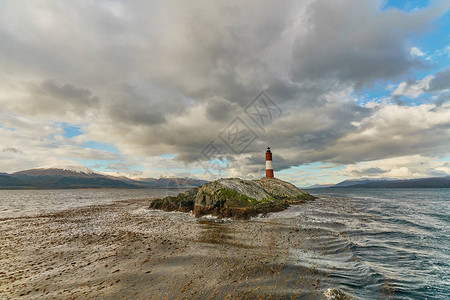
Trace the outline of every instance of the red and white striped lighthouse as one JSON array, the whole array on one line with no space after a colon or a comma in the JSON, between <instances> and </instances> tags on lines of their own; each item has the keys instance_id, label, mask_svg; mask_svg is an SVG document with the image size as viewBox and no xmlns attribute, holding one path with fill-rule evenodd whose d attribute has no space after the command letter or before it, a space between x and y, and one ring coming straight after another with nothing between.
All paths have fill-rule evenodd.
<instances>
[{"instance_id":1,"label":"red and white striped lighthouse","mask_svg":"<svg viewBox=\"0 0 450 300\"><path fill-rule=\"evenodd\" d=\"M266 178L274 178L274 175L272 163L272 154L270 148L271 147L268 147L266 153Z\"/></svg>"}]
</instances>

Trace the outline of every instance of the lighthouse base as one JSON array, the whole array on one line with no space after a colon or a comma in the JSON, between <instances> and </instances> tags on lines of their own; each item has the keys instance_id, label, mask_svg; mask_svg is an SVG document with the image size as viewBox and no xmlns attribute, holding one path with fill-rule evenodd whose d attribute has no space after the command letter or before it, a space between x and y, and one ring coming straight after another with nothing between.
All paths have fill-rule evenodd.
<instances>
[{"instance_id":1,"label":"lighthouse base","mask_svg":"<svg viewBox=\"0 0 450 300\"><path fill-rule=\"evenodd\" d=\"M274 174L273 169L269 169L271 170L266 170L266 178L274 178Z\"/></svg>"}]
</instances>

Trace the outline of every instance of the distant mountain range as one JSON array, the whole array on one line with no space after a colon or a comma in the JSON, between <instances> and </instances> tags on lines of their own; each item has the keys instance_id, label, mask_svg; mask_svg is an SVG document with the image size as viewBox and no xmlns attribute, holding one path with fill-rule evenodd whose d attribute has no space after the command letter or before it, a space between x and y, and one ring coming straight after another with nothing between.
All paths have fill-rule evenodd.
<instances>
[{"instance_id":1,"label":"distant mountain range","mask_svg":"<svg viewBox=\"0 0 450 300\"><path fill-rule=\"evenodd\" d=\"M11 174L5 173L0 173L0 189L68 189L91 188L188 188L196 186L200 186L208 182L204 180L189 178L181 178L171 177L130 179L132 178L113 176L97 173L88 168L81 166L67 166L63 167L53 167L32 169L16 172Z\"/></svg>"},{"instance_id":2,"label":"distant mountain range","mask_svg":"<svg viewBox=\"0 0 450 300\"><path fill-rule=\"evenodd\" d=\"M310 189L325 188L334 186L336 184L317 184L310 186L304 188Z\"/></svg>"},{"instance_id":3,"label":"distant mountain range","mask_svg":"<svg viewBox=\"0 0 450 300\"><path fill-rule=\"evenodd\" d=\"M341 182L337 184L325 185L316 185L308 187L312 189L317 188L450 188L450 175L445 177L434 177L430 178L410 179L407 180L391 179L384 178L380 179L366 179L368 178L347 180Z\"/></svg>"},{"instance_id":4,"label":"distant mountain range","mask_svg":"<svg viewBox=\"0 0 450 300\"><path fill-rule=\"evenodd\" d=\"M209 181L192 178L160 177L162 178L145 178L133 179L123 176L114 176L95 172L92 170L83 166L60 166L56 167L45 167L20 171L9 174L0 172L0 189L68 189L91 188L188 188L203 185ZM450 176L440 177L403 180L385 178L377 179L366 178L347 180L343 181L337 184L315 185L307 187L311 189L320 188L398 188L450 188Z\"/></svg>"}]
</instances>

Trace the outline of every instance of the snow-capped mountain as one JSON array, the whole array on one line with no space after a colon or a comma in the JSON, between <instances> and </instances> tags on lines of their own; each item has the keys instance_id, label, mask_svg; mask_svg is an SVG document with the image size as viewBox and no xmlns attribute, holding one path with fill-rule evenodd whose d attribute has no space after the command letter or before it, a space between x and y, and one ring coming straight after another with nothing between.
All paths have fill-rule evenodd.
<instances>
[{"instance_id":1,"label":"snow-capped mountain","mask_svg":"<svg viewBox=\"0 0 450 300\"><path fill-rule=\"evenodd\" d=\"M10 174L4 173L0 175L0 189L34 188L45 189L59 189L82 188L186 188L194 186L200 186L208 181L191 178L148 178L134 179L123 176L114 176L104 173L96 172L86 167L79 165L60 165L58 166L47 166L26 170L20 171Z\"/></svg>"},{"instance_id":2,"label":"snow-capped mountain","mask_svg":"<svg viewBox=\"0 0 450 300\"><path fill-rule=\"evenodd\" d=\"M366 178L346 180L334 185L327 187L334 188L450 188L450 175L445 177L420 178L414 179L404 179L382 178ZM315 188L314 186L309 188Z\"/></svg>"},{"instance_id":3,"label":"snow-capped mountain","mask_svg":"<svg viewBox=\"0 0 450 300\"><path fill-rule=\"evenodd\" d=\"M79 173L83 173L90 174L95 173L94 171L82 165L54 165L52 166L45 166L37 168L38 169L60 169L65 171L69 171Z\"/></svg>"},{"instance_id":4,"label":"snow-capped mountain","mask_svg":"<svg viewBox=\"0 0 450 300\"><path fill-rule=\"evenodd\" d=\"M73 176L88 177L103 176L103 175L96 173L92 170L86 167L78 165L67 165L63 166L48 166L16 172L12 173L17 175L36 176Z\"/></svg>"}]
</instances>

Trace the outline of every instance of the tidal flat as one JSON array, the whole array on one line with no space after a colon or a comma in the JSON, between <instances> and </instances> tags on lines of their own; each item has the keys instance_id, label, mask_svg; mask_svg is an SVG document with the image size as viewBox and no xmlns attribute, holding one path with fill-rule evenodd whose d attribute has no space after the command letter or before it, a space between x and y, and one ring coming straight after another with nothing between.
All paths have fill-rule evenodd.
<instances>
[{"instance_id":1,"label":"tidal flat","mask_svg":"<svg viewBox=\"0 0 450 300\"><path fill-rule=\"evenodd\" d=\"M0 220L0 299L81 299L96 298L119 299L270 299L322 299L326 290L322 283L329 274L314 267L307 267L298 263L298 257L292 256L293 252L308 248L308 244L315 242L311 239L321 233L263 218L245 221L220 220L206 217L198 219L191 215L178 212L165 212L147 209L149 202L148 198L115 202L107 205L77 208L51 214Z\"/></svg>"}]
</instances>

